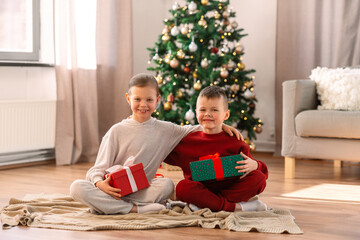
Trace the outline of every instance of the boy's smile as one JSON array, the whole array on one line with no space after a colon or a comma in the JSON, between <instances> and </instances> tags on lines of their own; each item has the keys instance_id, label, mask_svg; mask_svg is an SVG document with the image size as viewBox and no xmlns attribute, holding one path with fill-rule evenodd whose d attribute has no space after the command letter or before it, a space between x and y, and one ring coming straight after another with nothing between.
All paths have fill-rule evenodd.
<instances>
[{"instance_id":1,"label":"boy's smile","mask_svg":"<svg viewBox=\"0 0 360 240\"><path fill-rule=\"evenodd\" d=\"M152 114L155 110L161 96L157 96L157 92L156 91L153 87L149 86L139 87L133 86L135 87L131 87L130 91L131 93L126 95L127 100L130 105L132 112L132 118L137 121L141 123L146 121L150 119Z\"/></svg>"},{"instance_id":2,"label":"boy's smile","mask_svg":"<svg viewBox=\"0 0 360 240\"><path fill-rule=\"evenodd\" d=\"M222 97L218 98L214 98L200 97L197 102L197 106L196 111L197 119L200 125L202 125L204 133L213 134L220 133L222 130L222 125L224 120L228 119L229 115L230 115L230 111L226 109L224 105L224 101Z\"/></svg>"}]
</instances>

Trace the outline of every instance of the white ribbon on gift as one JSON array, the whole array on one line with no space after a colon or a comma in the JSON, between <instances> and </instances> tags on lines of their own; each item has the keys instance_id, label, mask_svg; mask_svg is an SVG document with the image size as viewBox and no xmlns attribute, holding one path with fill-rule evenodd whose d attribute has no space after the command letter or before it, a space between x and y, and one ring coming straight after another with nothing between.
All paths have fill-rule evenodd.
<instances>
[{"instance_id":1,"label":"white ribbon on gift","mask_svg":"<svg viewBox=\"0 0 360 240\"><path fill-rule=\"evenodd\" d=\"M122 167L126 170L127 174L132 190L132 192L136 192L138 189L134 178L130 168L126 166Z\"/></svg>"}]
</instances>

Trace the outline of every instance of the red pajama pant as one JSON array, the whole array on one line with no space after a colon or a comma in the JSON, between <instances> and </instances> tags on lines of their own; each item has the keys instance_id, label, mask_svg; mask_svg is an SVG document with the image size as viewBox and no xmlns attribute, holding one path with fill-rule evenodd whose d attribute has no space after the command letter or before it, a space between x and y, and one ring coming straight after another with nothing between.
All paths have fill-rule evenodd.
<instances>
[{"instance_id":1,"label":"red pajama pant","mask_svg":"<svg viewBox=\"0 0 360 240\"><path fill-rule=\"evenodd\" d=\"M247 201L264 190L266 185L266 175L259 170L255 170L242 179L238 178L230 178L219 181L205 182L197 182L186 179L181 180L176 187L176 195L178 199L184 202L191 203L201 208L208 208L213 211L221 211L221 210L233 212L235 208L235 204L242 201Z\"/></svg>"}]
</instances>

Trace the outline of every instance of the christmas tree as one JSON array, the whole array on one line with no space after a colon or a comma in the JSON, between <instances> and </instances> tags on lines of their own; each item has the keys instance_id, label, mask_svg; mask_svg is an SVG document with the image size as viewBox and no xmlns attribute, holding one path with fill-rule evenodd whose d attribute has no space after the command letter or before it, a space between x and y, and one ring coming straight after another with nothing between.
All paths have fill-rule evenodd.
<instances>
[{"instance_id":1,"label":"christmas tree","mask_svg":"<svg viewBox=\"0 0 360 240\"><path fill-rule=\"evenodd\" d=\"M186 5L180 6L176 1L169 11L173 17L164 20L165 25L161 35L153 48L147 48L150 52L149 70L154 72L159 85L162 98L160 108L154 113L155 117L182 125L196 123L195 110L197 96L203 88L212 85L217 85L223 88L228 95L230 116L226 123L248 133L246 141L253 148L255 147L251 140L256 138L256 134L262 131L262 121L254 116L257 101L254 90L255 83L252 74L256 71L246 68L242 58L244 50L240 40L248 34L243 34L236 21L232 21L235 15L230 6L228 0L187 0Z\"/></svg>"}]
</instances>

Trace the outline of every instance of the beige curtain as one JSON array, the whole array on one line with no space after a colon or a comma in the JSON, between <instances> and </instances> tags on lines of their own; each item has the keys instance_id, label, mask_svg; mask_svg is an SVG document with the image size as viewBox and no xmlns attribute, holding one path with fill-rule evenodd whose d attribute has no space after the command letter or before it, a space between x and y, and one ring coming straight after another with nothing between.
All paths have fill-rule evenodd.
<instances>
[{"instance_id":1,"label":"beige curtain","mask_svg":"<svg viewBox=\"0 0 360 240\"><path fill-rule=\"evenodd\" d=\"M293 79L308 79L312 69L318 66L327 67L338 67L360 65L360 1L356 0L304 0L300 1L296 0L277 0L277 29L276 52L276 91L275 95L276 109L275 115L276 129L276 155L280 155L281 150L282 122L282 82Z\"/></svg>"},{"instance_id":2,"label":"beige curtain","mask_svg":"<svg viewBox=\"0 0 360 240\"><path fill-rule=\"evenodd\" d=\"M108 0L104 1L88 0L54 0L55 51L56 59L57 103L56 138L55 148L56 152L56 163L60 165L66 165L84 161L94 161L102 137L110 126L129 115L130 111L125 100L125 92L132 73L131 4L131 0ZM84 37L85 33L91 35ZM93 15L89 14L93 10Z\"/></svg>"}]
</instances>

